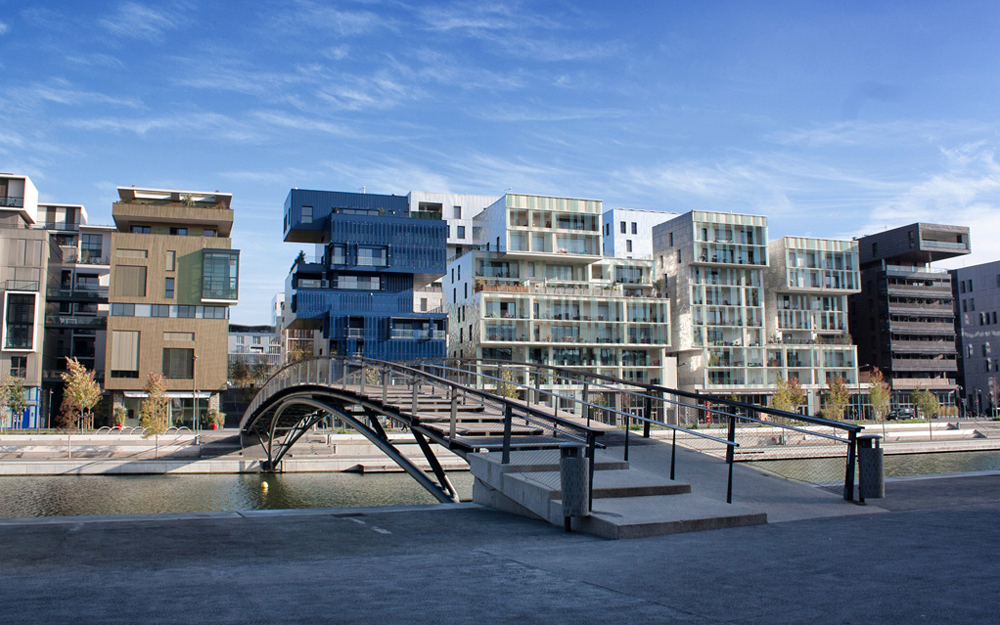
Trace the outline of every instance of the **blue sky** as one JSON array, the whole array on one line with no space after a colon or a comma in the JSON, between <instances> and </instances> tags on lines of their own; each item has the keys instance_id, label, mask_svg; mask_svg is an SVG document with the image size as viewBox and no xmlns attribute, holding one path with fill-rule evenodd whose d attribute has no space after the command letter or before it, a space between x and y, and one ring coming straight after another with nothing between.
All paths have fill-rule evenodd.
<instances>
[{"instance_id":1,"label":"blue sky","mask_svg":"<svg viewBox=\"0 0 1000 625\"><path fill-rule=\"evenodd\" d=\"M504 190L603 199L606 208L627 207L683 212L694 208L767 214L771 235L856 236L919 220L971 226L973 253L959 265L1000 260L1000 166L997 161L1000 9L995 2L409 2L405 1L109 2L0 0L0 170L31 175L45 201L85 204L93 223L111 223L110 209L119 185L231 192L237 217L233 246L242 250L241 303L233 312L234 323L269 323L269 306L300 246L281 242L282 203L291 187L401 194L414 190L500 195Z\"/></svg>"}]
</instances>

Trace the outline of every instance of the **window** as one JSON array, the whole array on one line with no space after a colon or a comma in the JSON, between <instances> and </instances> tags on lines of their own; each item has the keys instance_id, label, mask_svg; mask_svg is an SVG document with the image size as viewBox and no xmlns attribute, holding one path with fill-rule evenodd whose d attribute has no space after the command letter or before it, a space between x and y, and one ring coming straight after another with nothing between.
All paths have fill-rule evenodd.
<instances>
[{"instance_id":1,"label":"window","mask_svg":"<svg viewBox=\"0 0 1000 625\"><path fill-rule=\"evenodd\" d=\"M671 233L668 233L669 241L669 245L671 248L674 244L673 239L673 232L669 232Z\"/></svg>"},{"instance_id":2,"label":"window","mask_svg":"<svg viewBox=\"0 0 1000 625\"><path fill-rule=\"evenodd\" d=\"M301 210L301 222L304 224L311 224L313 221L313 207L309 206L303 206Z\"/></svg>"},{"instance_id":3,"label":"window","mask_svg":"<svg viewBox=\"0 0 1000 625\"><path fill-rule=\"evenodd\" d=\"M974 291L973 286L973 281L974 280L970 279L968 281L968 290L971 294Z\"/></svg>"},{"instance_id":4,"label":"window","mask_svg":"<svg viewBox=\"0 0 1000 625\"><path fill-rule=\"evenodd\" d=\"M170 305L155 304L151 306L151 317L169 317Z\"/></svg>"},{"instance_id":5,"label":"window","mask_svg":"<svg viewBox=\"0 0 1000 625\"><path fill-rule=\"evenodd\" d=\"M461 265L457 266L457 280L460 281L461 281Z\"/></svg>"},{"instance_id":6,"label":"window","mask_svg":"<svg viewBox=\"0 0 1000 625\"><path fill-rule=\"evenodd\" d=\"M139 378L139 331L111 331L111 378Z\"/></svg>"},{"instance_id":7,"label":"window","mask_svg":"<svg viewBox=\"0 0 1000 625\"><path fill-rule=\"evenodd\" d=\"M166 258L165 271L174 271L176 267L176 251L172 250L168 250L166 253Z\"/></svg>"},{"instance_id":8,"label":"window","mask_svg":"<svg viewBox=\"0 0 1000 625\"><path fill-rule=\"evenodd\" d=\"M631 240L626 240L626 250L629 254L633 251L633 247L632 242Z\"/></svg>"},{"instance_id":9,"label":"window","mask_svg":"<svg viewBox=\"0 0 1000 625\"><path fill-rule=\"evenodd\" d=\"M604 235L607 236L610 234L610 224L605 223L604 226ZM1000 278L1000 276L997 277Z\"/></svg>"},{"instance_id":10,"label":"window","mask_svg":"<svg viewBox=\"0 0 1000 625\"><path fill-rule=\"evenodd\" d=\"M182 236L187 236L188 232L188 228L171 227L169 231L171 235Z\"/></svg>"},{"instance_id":11,"label":"window","mask_svg":"<svg viewBox=\"0 0 1000 625\"><path fill-rule=\"evenodd\" d=\"M632 222L631 225L631 233L634 235L638 233L637 230L637 222Z\"/></svg>"},{"instance_id":12,"label":"window","mask_svg":"<svg viewBox=\"0 0 1000 625\"><path fill-rule=\"evenodd\" d=\"M369 290L373 291L380 290L381 286L381 282L379 276L366 276L342 275L335 278L335 288L355 290Z\"/></svg>"},{"instance_id":13,"label":"window","mask_svg":"<svg viewBox=\"0 0 1000 625\"><path fill-rule=\"evenodd\" d=\"M33 349L34 335L35 295L31 294L8 293L7 296L4 335L5 335L4 344L5 349Z\"/></svg>"},{"instance_id":14,"label":"window","mask_svg":"<svg viewBox=\"0 0 1000 625\"><path fill-rule=\"evenodd\" d=\"M171 277L165 278L165 282L164 297L170 299L174 299L175 287L175 279Z\"/></svg>"},{"instance_id":15,"label":"window","mask_svg":"<svg viewBox=\"0 0 1000 625\"><path fill-rule=\"evenodd\" d=\"M103 255L103 239L102 235L96 234L81 234L81 259L83 263L96 262L102 259Z\"/></svg>"},{"instance_id":16,"label":"window","mask_svg":"<svg viewBox=\"0 0 1000 625\"><path fill-rule=\"evenodd\" d=\"M115 268L114 287L114 295L118 297L146 297L146 266L140 266L120 265Z\"/></svg>"},{"instance_id":17,"label":"window","mask_svg":"<svg viewBox=\"0 0 1000 625\"><path fill-rule=\"evenodd\" d=\"M111 316L126 316L131 317L135 316L135 304L129 304L115 303L111 305Z\"/></svg>"},{"instance_id":18,"label":"window","mask_svg":"<svg viewBox=\"0 0 1000 625\"><path fill-rule=\"evenodd\" d=\"M620 221L620 233L625 234L627 233L627 227L626 222L622 221L621 223Z\"/></svg>"},{"instance_id":19,"label":"window","mask_svg":"<svg viewBox=\"0 0 1000 625\"><path fill-rule=\"evenodd\" d=\"M150 234L151 230L150 226L140 226L134 225L130 227L130 233L145 234Z\"/></svg>"},{"instance_id":20,"label":"window","mask_svg":"<svg viewBox=\"0 0 1000 625\"><path fill-rule=\"evenodd\" d=\"M177 307L177 318L195 318L196 314L196 306L185 305L181 305Z\"/></svg>"},{"instance_id":21,"label":"window","mask_svg":"<svg viewBox=\"0 0 1000 625\"><path fill-rule=\"evenodd\" d=\"M206 319L227 319L228 306L205 306L203 309L203 317Z\"/></svg>"},{"instance_id":22,"label":"window","mask_svg":"<svg viewBox=\"0 0 1000 625\"><path fill-rule=\"evenodd\" d=\"M357 265L362 266L375 266L382 267L387 266L387 248L383 247L365 246L358 246L358 254Z\"/></svg>"},{"instance_id":23,"label":"window","mask_svg":"<svg viewBox=\"0 0 1000 625\"><path fill-rule=\"evenodd\" d=\"M679 248L677 251L677 263L681 263L682 261L682 252Z\"/></svg>"},{"instance_id":24,"label":"window","mask_svg":"<svg viewBox=\"0 0 1000 625\"><path fill-rule=\"evenodd\" d=\"M194 333L180 332L165 332L163 336L164 341L194 341Z\"/></svg>"},{"instance_id":25,"label":"window","mask_svg":"<svg viewBox=\"0 0 1000 625\"><path fill-rule=\"evenodd\" d=\"M123 248L116 250L116 255L120 258L128 258L147 259L147 250L141 250L125 249Z\"/></svg>"},{"instance_id":26,"label":"window","mask_svg":"<svg viewBox=\"0 0 1000 625\"><path fill-rule=\"evenodd\" d=\"M465 239L466 235L466 230L465 226L457 226L457 238L461 239Z\"/></svg>"},{"instance_id":27,"label":"window","mask_svg":"<svg viewBox=\"0 0 1000 625\"><path fill-rule=\"evenodd\" d=\"M462 218L461 217L462 210L461 206L453 206L453 218L458 219Z\"/></svg>"},{"instance_id":28,"label":"window","mask_svg":"<svg viewBox=\"0 0 1000 625\"><path fill-rule=\"evenodd\" d=\"M221 300L234 301L238 299L239 250L204 249L203 253L202 300Z\"/></svg>"},{"instance_id":29,"label":"window","mask_svg":"<svg viewBox=\"0 0 1000 625\"><path fill-rule=\"evenodd\" d=\"M11 356L10 361L10 374L12 377L23 378L27 377L27 356Z\"/></svg>"},{"instance_id":30,"label":"window","mask_svg":"<svg viewBox=\"0 0 1000 625\"><path fill-rule=\"evenodd\" d=\"M420 298L420 311L423 312L427 312L428 310L428 299L426 298Z\"/></svg>"},{"instance_id":31,"label":"window","mask_svg":"<svg viewBox=\"0 0 1000 625\"><path fill-rule=\"evenodd\" d=\"M208 237L216 237L218 232L214 229L203 229L203 236Z\"/></svg>"},{"instance_id":32,"label":"window","mask_svg":"<svg viewBox=\"0 0 1000 625\"><path fill-rule=\"evenodd\" d=\"M331 264L340 265L346 264L346 246L342 244L333 244L331 247Z\"/></svg>"},{"instance_id":33,"label":"window","mask_svg":"<svg viewBox=\"0 0 1000 625\"><path fill-rule=\"evenodd\" d=\"M190 348L164 348L162 354L162 368L163 374L166 379L179 379L188 380L193 379L194 353L194 349Z\"/></svg>"}]
</instances>

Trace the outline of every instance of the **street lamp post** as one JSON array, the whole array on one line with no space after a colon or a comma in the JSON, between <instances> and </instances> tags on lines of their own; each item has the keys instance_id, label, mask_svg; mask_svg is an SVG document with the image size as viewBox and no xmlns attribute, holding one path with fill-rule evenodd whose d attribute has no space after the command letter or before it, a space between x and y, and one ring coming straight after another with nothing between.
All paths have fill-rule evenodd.
<instances>
[{"instance_id":1,"label":"street lamp post","mask_svg":"<svg viewBox=\"0 0 1000 625\"><path fill-rule=\"evenodd\" d=\"M856 383L858 402L858 406L856 415L858 420L864 420L863 401L861 395L861 385L860 374L863 369L870 367L870 364L858 365L857 372Z\"/></svg>"},{"instance_id":2,"label":"street lamp post","mask_svg":"<svg viewBox=\"0 0 1000 625\"><path fill-rule=\"evenodd\" d=\"M198 411L197 382L197 366L198 354L193 354L193 390L192 394L193 398L193 430L197 432L199 428Z\"/></svg>"}]
</instances>

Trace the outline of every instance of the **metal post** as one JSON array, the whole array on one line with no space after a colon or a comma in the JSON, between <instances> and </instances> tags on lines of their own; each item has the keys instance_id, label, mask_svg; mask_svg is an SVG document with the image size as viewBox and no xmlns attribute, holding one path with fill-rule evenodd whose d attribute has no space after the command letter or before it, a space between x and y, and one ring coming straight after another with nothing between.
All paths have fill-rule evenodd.
<instances>
[{"instance_id":1,"label":"metal post","mask_svg":"<svg viewBox=\"0 0 1000 625\"><path fill-rule=\"evenodd\" d=\"M845 473L844 494L844 499L850 501L854 501L854 485L855 467L857 443L856 440L857 432L852 430L849 434L848 455L847 464Z\"/></svg>"},{"instance_id":2,"label":"metal post","mask_svg":"<svg viewBox=\"0 0 1000 625\"><path fill-rule=\"evenodd\" d=\"M732 484L733 474L734 452L735 434L736 418L736 414L729 414L729 426L728 439L730 443L727 447L728 476L727 495L727 503L732 503Z\"/></svg>"},{"instance_id":3,"label":"metal post","mask_svg":"<svg viewBox=\"0 0 1000 625\"><path fill-rule=\"evenodd\" d=\"M417 413L418 404L419 380L415 375L412 381L411 417L415 417Z\"/></svg>"},{"instance_id":4,"label":"metal post","mask_svg":"<svg viewBox=\"0 0 1000 625\"><path fill-rule=\"evenodd\" d=\"M502 464L507 465L510 461L511 427L512 429L512 407L509 402L505 404L503 440Z\"/></svg>"},{"instance_id":5,"label":"metal post","mask_svg":"<svg viewBox=\"0 0 1000 625\"><path fill-rule=\"evenodd\" d=\"M365 390L367 373L367 369L362 361L360 373L360 383L359 392L361 396L365 396Z\"/></svg>"},{"instance_id":6,"label":"metal post","mask_svg":"<svg viewBox=\"0 0 1000 625\"><path fill-rule=\"evenodd\" d=\"M387 390L388 384L391 379L391 374L389 371L387 366L382 366L382 402L384 406L387 402Z\"/></svg>"},{"instance_id":7,"label":"metal post","mask_svg":"<svg viewBox=\"0 0 1000 625\"><path fill-rule=\"evenodd\" d=\"M630 426L631 417L628 413L624 419L625 425L625 438L624 457L624 461L628 463L629 457Z\"/></svg>"},{"instance_id":8,"label":"metal post","mask_svg":"<svg viewBox=\"0 0 1000 625\"><path fill-rule=\"evenodd\" d=\"M456 386L451 386L451 407L450 416L449 439L450 443L454 441L456 436L457 408L458 406L458 391Z\"/></svg>"},{"instance_id":9,"label":"metal post","mask_svg":"<svg viewBox=\"0 0 1000 625\"><path fill-rule=\"evenodd\" d=\"M652 398L647 395L644 399L644 417L648 420L644 421L643 433L643 437L648 439L650 436L650 426L651 424L649 420L652 418Z\"/></svg>"},{"instance_id":10,"label":"metal post","mask_svg":"<svg viewBox=\"0 0 1000 625\"><path fill-rule=\"evenodd\" d=\"M670 479L672 482L675 478L675 470L676 448L676 442L677 430L675 427L672 431L673 435L672 440L671 456L670 465Z\"/></svg>"},{"instance_id":11,"label":"metal post","mask_svg":"<svg viewBox=\"0 0 1000 625\"><path fill-rule=\"evenodd\" d=\"M596 437L593 432L587 432L587 451L589 459L589 472L588 481L589 479L588 496L588 511L592 511L594 474L596 462L595 451L596 453Z\"/></svg>"},{"instance_id":12,"label":"metal post","mask_svg":"<svg viewBox=\"0 0 1000 625\"><path fill-rule=\"evenodd\" d=\"M591 424L591 412L589 402L589 384L585 382L583 388L583 408L584 414L588 428Z\"/></svg>"}]
</instances>

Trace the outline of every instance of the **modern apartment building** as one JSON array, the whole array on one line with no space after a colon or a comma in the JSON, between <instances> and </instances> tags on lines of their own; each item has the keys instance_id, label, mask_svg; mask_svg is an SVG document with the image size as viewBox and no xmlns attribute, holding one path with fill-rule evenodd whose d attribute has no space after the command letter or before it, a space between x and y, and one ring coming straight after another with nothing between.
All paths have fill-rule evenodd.
<instances>
[{"instance_id":1,"label":"modern apartment building","mask_svg":"<svg viewBox=\"0 0 1000 625\"><path fill-rule=\"evenodd\" d=\"M951 270L953 296L956 304L956 326L958 338L959 393L965 413L1000 415L1000 321L1000 260L963 268Z\"/></svg>"},{"instance_id":2,"label":"modern apartment building","mask_svg":"<svg viewBox=\"0 0 1000 625\"><path fill-rule=\"evenodd\" d=\"M858 239L861 271L861 293L849 297L850 322L862 366L878 367L892 384L894 406L909 404L912 391L922 388L933 392L944 405L955 405L957 388L958 358L956 342L954 298L950 274L945 270L930 267L932 262L970 253L969 231L968 227L915 223Z\"/></svg>"},{"instance_id":3,"label":"modern apartment building","mask_svg":"<svg viewBox=\"0 0 1000 625\"><path fill-rule=\"evenodd\" d=\"M410 208L421 213L440 213L447 224L447 263L473 248L473 218L498 199L497 196L485 196L477 195L412 191L407 195ZM419 312L443 312L442 280L439 279L414 291L414 311Z\"/></svg>"},{"instance_id":4,"label":"modern apartment building","mask_svg":"<svg viewBox=\"0 0 1000 625\"><path fill-rule=\"evenodd\" d=\"M228 338L228 358L230 367L236 363L241 363L256 372L274 372L281 364L281 343L275 332L275 327L268 325L251 326L238 324L230 324Z\"/></svg>"},{"instance_id":5,"label":"modern apartment building","mask_svg":"<svg viewBox=\"0 0 1000 625\"><path fill-rule=\"evenodd\" d=\"M313 345L315 355L357 355L388 360L445 356L447 316L442 312L415 311L414 293L435 281L445 272L447 226L439 210L424 210L410 205L406 196L298 190L291 190L285 202L284 241L315 244L318 258L295 263L287 279L282 331L300 331L314 337L317 330L322 338L319 345Z\"/></svg>"},{"instance_id":6,"label":"modern apartment building","mask_svg":"<svg viewBox=\"0 0 1000 625\"><path fill-rule=\"evenodd\" d=\"M807 410L810 415L820 411L822 394L837 376L858 392L856 347L852 343L848 320L848 296L860 292L858 248L855 241L798 237L786 237L769 242L769 265L765 272L765 326L767 335L766 364L768 384L774 384L779 376L786 380L796 380L807 394Z\"/></svg>"},{"instance_id":7,"label":"modern apartment building","mask_svg":"<svg viewBox=\"0 0 1000 625\"><path fill-rule=\"evenodd\" d=\"M0 328L0 375L8 375L21 379L26 391L27 408L19 415L12 415L8 409L0 416L6 426L18 428L35 428L44 425L44 417L39 409L41 399L42 373L43 314L45 307L45 293L43 289L46 279L48 259L48 234L43 230L36 229L38 206L38 191L28 176L0 173L0 286L2 290L3 324Z\"/></svg>"},{"instance_id":8,"label":"modern apartment building","mask_svg":"<svg viewBox=\"0 0 1000 625\"><path fill-rule=\"evenodd\" d=\"M75 359L88 369L95 371L98 381L104 378L106 327L109 308L110 257L112 226L89 225L87 213L83 206L66 204L39 204L40 225L49 233L47 292L46 300L43 378L43 404L47 406L44 417L46 424L57 423L63 397L63 383L61 375L66 372L67 358Z\"/></svg>"},{"instance_id":9,"label":"modern apartment building","mask_svg":"<svg viewBox=\"0 0 1000 625\"><path fill-rule=\"evenodd\" d=\"M669 346L670 301L654 292L652 261L604 258L601 254L601 201L507 193L474 219L476 251L454 258L442 283L450 318L449 356L523 361L578 368L632 380L668 383L666 350Z\"/></svg>"},{"instance_id":10,"label":"modern apartment building","mask_svg":"<svg viewBox=\"0 0 1000 625\"><path fill-rule=\"evenodd\" d=\"M197 417L219 406L219 393L227 383L227 343L229 308L238 302L239 251L231 249L231 235L234 219L230 193L118 187L119 201L113 204L112 213L116 229L111 236L110 261L111 281L104 386L112 395L114 404L126 406L130 425L137 420L149 371L161 373L167 378L173 423L198 427Z\"/></svg>"},{"instance_id":11,"label":"modern apartment building","mask_svg":"<svg viewBox=\"0 0 1000 625\"><path fill-rule=\"evenodd\" d=\"M652 232L653 227L676 217L678 213L637 209L615 208L604 212L602 218L602 232L603 252L605 256L621 258L653 259Z\"/></svg>"},{"instance_id":12,"label":"modern apartment building","mask_svg":"<svg viewBox=\"0 0 1000 625\"><path fill-rule=\"evenodd\" d=\"M797 380L807 392L806 412L815 413L820 409L820 394L835 374L856 385L856 359L847 334L844 297L857 286L857 253L850 242L789 237L768 244L766 216L692 210L653 228L653 247L658 270L666 279L666 289L673 295L673 349L678 361L678 384L683 390L738 397L750 402L767 403L779 378Z\"/></svg>"}]
</instances>

